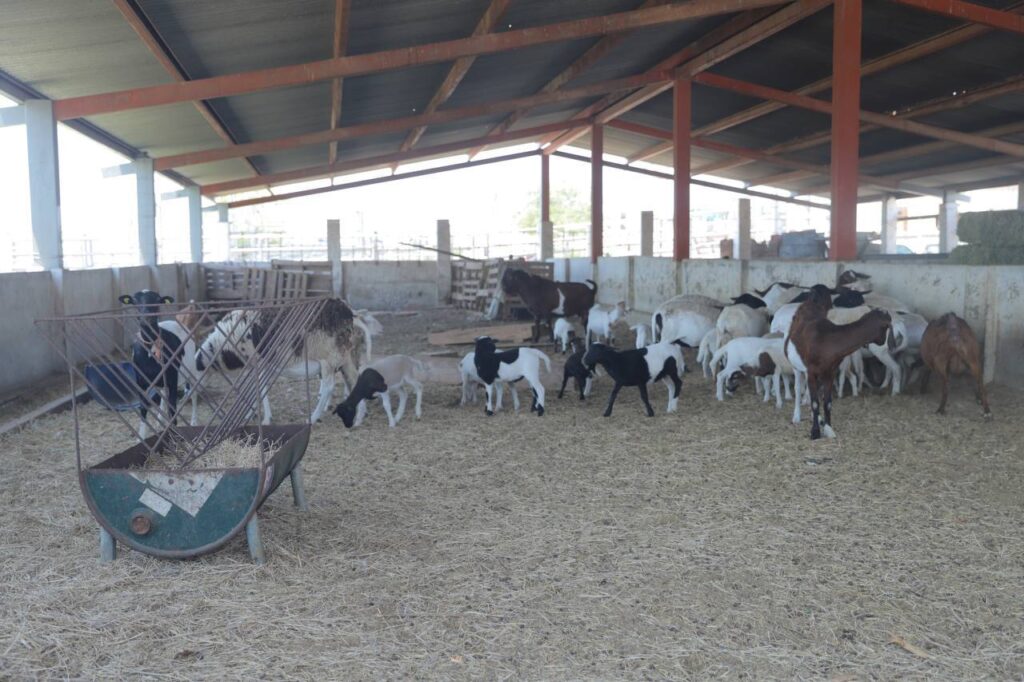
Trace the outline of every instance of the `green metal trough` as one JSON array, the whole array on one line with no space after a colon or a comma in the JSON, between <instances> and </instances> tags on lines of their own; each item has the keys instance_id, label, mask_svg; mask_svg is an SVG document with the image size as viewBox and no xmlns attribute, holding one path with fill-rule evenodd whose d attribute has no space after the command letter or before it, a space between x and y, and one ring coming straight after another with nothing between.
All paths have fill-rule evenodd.
<instances>
[{"instance_id":1,"label":"green metal trough","mask_svg":"<svg viewBox=\"0 0 1024 682\"><path fill-rule=\"evenodd\" d=\"M150 469L142 467L159 435L155 435L79 473L80 485L87 504L100 526L101 559L114 560L117 542L144 553L163 558L190 558L216 551L245 528L251 556L256 563L263 563L264 557L256 512L287 476L291 479L294 502L302 510L306 509L300 463L308 445L311 427L307 424L270 426L243 426L233 433L231 438L256 439L264 450L260 467L211 469ZM186 438L198 438L204 427L178 427L178 432Z\"/></svg>"}]
</instances>

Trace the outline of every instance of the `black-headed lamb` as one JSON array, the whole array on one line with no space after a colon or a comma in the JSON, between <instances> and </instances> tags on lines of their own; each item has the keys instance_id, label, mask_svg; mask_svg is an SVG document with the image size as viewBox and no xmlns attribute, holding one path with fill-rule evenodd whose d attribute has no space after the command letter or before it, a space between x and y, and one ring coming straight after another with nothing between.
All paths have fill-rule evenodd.
<instances>
[{"instance_id":1,"label":"black-headed lamb","mask_svg":"<svg viewBox=\"0 0 1024 682\"><path fill-rule=\"evenodd\" d=\"M571 342L574 352L566 360L563 371L563 381L558 394L559 399L563 398L565 389L571 377L574 381L579 395L579 399L583 400L590 394L594 375L593 367L589 367L583 363L583 359L586 352L586 347L582 339L574 338Z\"/></svg>"},{"instance_id":2,"label":"black-headed lamb","mask_svg":"<svg viewBox=\"0 0 1024 682\"><path fill-rule=\"evenodd\" d=\"M415 413L417 420L422 416L422 392L427 373L426 368L421 361L406 355L390 355L372 362L361 371L355 387L350 393L348 397L335 407L334 413L341 417L346 427L358 426L364 419L366 412L366 401L378 396L388 418L390 428L394 428L404 415L407 399L406 386L412 388L416 396ZM392 392L397 393L399 402L397 412L392 413L390 398Z\"/></svg>"},{"instance_id":3,"label":"black-headed lamb","mask_svg":"<svg viewBox=\"0 0 1024 682\"><path fill-rule=\"evenodd\" d=\"M494 414L493 401L495 382L499 380L509 383L525 379L533 390L534 396L530 411L536 411L539 417L544 415L545 390L540 377L540 369L542 362L548 372L550 371L550 360L547 355L533 348L518 348L502 351L498 351L492 337L483 336L476 339L474 353L474 362L478 375L486 387L487 398L485 412L489 416Z\"/></svg>"},{"instance_id":4,"label":"black-headed lamb","mask_svg":"<svg viewBox=\"0 0 1024 682\"><path fill-rule=\"evenodd\" d=\"M592 344L583 358L584 364L591 367L599 364L603 367L614 382L604 417L610 416L618 393L623 386L637 386L648 417L654 417L654 412L648 399L647 386L658 381L664 381L669 390L667 412L674 412L677 408L679 395L682 387L681 377L685 366L682 352L683 344L677 340L653 344L641 349L618 351L603 344Z\"/></svg>"}]
</instances>

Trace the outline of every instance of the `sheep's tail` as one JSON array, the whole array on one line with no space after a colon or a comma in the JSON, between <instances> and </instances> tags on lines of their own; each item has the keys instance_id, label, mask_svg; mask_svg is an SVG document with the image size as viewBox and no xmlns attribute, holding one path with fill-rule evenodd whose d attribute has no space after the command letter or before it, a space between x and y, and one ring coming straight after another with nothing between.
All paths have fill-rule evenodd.
<instances>
[{"instance_id":1,"label":"sheep's tail","mask_svg":"<svg viewBox=\"0 0 1024 682\"><path fill-rule=\"evenodd\" d=\"M663 327L663 316L661 312L656 312L653 317L652 322L652 340L656 343L659 341Z\"/></svg>"},{"instance_id":2,"label":"sheep's tail","mask_svg":"<svg viewBox=\"0 0 1024 682\"><path fill-rule=\"evenodd\" d=\"M548 355L540 351L537 351L544 363L546 372L549 373L551 372L551 361Z\"/></svg>"},{"instance_id":3,"label":"sheep's tail","mask_svg":"<svg viewBox=\"0 0 1024 682\"><path fill-rule=\"evenodd\" d=\"M592 285L591 289L596 298L598 287L598 286L596 282L590 279L583 280L591 285Z\"/></svg>"}]
</instances>

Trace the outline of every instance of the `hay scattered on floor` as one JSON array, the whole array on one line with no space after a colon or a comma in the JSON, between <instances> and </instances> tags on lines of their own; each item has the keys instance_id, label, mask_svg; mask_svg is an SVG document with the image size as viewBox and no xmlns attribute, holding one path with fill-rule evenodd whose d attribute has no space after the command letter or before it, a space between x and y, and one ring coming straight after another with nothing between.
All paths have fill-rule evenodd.
<instances>
[{"instance_id":1,"label":"hay scattered on floor","mask_svg":"<svg viewBox=\"0 0 1024 682\"><path fill-rule=\"evenodd\" d=\"M711 383L689 374L677 414L666 416L664 387L652 390L656 418L645 418L635 389L622 390L612 418L601 418L609 383L598 380L592 400L558 399L549 391L547 415L483 414L483 406L451 407L458 387L428 385L420 422L410 412L394 430L376 405L363 427L347 431L333 414L316 426L303 464L311 512L299 513L283 485L259 512L269 564L253 567L241 537L213 555L186 562L161 561L125 550L114 564L98 564L96 530L74 480L71 420L58 414L0 442L8 462L0 496L0 678L118 678L541 679L1020 679L1024 674L1024 495L1023 394L999 387L992 394L995 422L983 422L968 385L957 383L946 418L935 416L938 394L837 400L834 414L839 441L810 443L807 424L791 427L788 412L757 402L748 387L721 404L713 400ZM304 386L282 381L272 399L280 421L302 418ZM85 427L119 447L117 420L97 409ZM387 352L402 352L401 332L387 328ZM893 643L894 633L916 650Z\"/></svg>"},{"instance_id":2,"label":"hay scattered on floor","mask_svg":"<svg viewBox=\"0 0 1024 682\"><path fill-rule=\"evenodd\" d=\"M268 460L280 445L278 442L265 442L262 447L258 435L251 434L238 438L228 438L214 446L199 458L187 461L193 454L186 441L175 440L166 448L149 456L140 468L151 469L211 469L234 468L259 468L264 455Z\"/></svg>"}]
</instances>

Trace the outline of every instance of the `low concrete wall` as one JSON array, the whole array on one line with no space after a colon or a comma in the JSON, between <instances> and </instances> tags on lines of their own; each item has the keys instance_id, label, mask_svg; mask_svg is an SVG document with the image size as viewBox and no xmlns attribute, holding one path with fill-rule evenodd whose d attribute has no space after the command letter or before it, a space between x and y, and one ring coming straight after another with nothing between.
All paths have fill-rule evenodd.
<instances>
[{"instance_id":1,"label":"low concrete wall","mask_svg":"<svg viewBox=\"0 0 1024 682\"><path fill-rule=\"evenodd\" d=\"M62 365L58 357L35 324L36 319L51 317L59 313L57 305L56 286L49 271L40 272L0 274L0 310L4 311L0 325L0 391L22 386L61 369Z\"/></svg>"},{"instance_id":2,"label":"low concrete wall","mask_svg":"<svg viewBox=\"0 0 1024 682\"><path fill-rule=\"evenodd\" d=\"M344 290L346 299L356 308L391 309L414 307L435 307L448 292L439 295L437 268L435 261L409 261L375 262L353 261L343 263Z\"/></svg>"}]
</instances>

